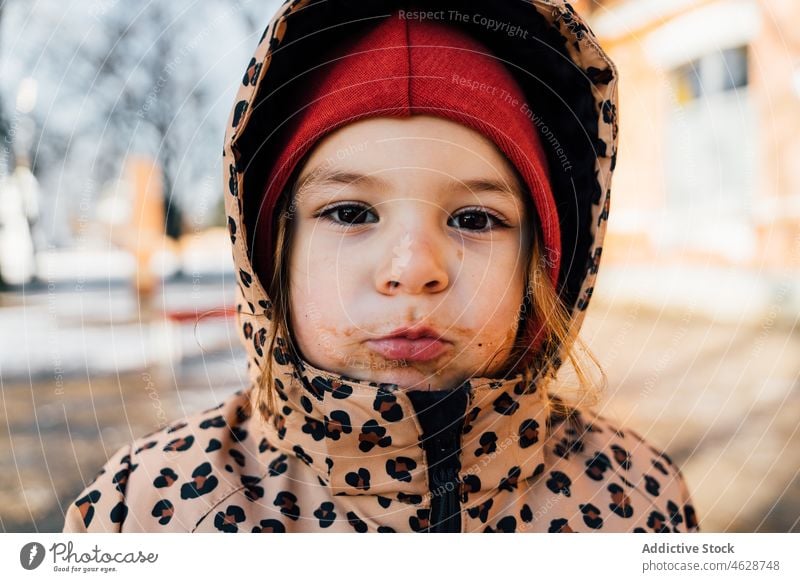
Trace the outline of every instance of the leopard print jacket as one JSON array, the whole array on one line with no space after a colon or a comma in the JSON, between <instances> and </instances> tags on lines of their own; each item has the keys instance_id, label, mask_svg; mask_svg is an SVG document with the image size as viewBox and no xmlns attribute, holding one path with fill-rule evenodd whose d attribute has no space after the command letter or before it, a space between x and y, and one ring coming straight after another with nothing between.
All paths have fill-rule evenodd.
<instances>
[{"instance_id":1,"label":"leopard print jacket","mask_svg":"<svg viewBox=\"0 0 800 582\"><path fill-rule=\"evenodd\" d=\"M286 0L267 27L244 74L228 123L223 152L225 203L237 279L238 330L248 356L251 386L256 385L263 367L272 365L278 408L267 416L251 407L251 388L240 391L216 407L135 440L117 451L67 509L64 532L436 532L697 532L696 515L682 474L670 458L635 434L586 409L556 415L551 396L521 375L504 379L471 377L455 390L426 393L403 391L393 384L377 384L320 370L287 351L284 337L271 352L264 346L271 331L271 300L252 268L247 242L250 191L264 183L261 138L282 119L280 98L264 96L299 70L313 66L335 34L346 34L348 23L364 23L415 1ZM536 92L537 110L558 142L549 149L553 186L558 199L563 240L574 241L574 248L564 249L560 288L575 330L580 326L593 291L608 215L611 179L617 152L617 71L582 18L563 0L496 1L428 0L421 5L426 10L450 9L523 26L537 41L492 30L469 17L459 21L509 63L536 69L536 74L519 77L523 88L532 94L543 81L549 90ZM561 352L553 358L554 369L566 356ZM558 165L563 153L571 163Z\"/></svg>"}]
</instances>

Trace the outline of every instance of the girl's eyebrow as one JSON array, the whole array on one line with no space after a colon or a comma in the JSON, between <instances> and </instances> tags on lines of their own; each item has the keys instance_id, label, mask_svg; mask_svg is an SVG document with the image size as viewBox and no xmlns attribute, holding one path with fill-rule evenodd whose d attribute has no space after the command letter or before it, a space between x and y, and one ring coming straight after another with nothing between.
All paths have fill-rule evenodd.
<instances>
[{"instance_id":1,"label":"girl's eyebrow","mask_svg":"<svg viewBox=\"0 0 800 582\"><path fill-rule=\"evenodd\" d=\"M459 180L452 177L448 182L446 188L449 190L464 190L474 192L494 192L509 198L515 199L520 194L515 187L506 181L487 178L475 178Z\"/></svg>"},{"instance_id":2,"label":"girl's eyebrow","mask_svg":"<svg viewBox=\"0 0 800 582\"><path fill-rule=\"evenodd\" d=\"M298 194L311 189L331 185L348 185L357 181L367 187L384 188L389 188L388 182L377 176L364 174L352 171L337 169L324 169L318 168L313 170L304 178L300 181L298 189Z\"/></svg>"},{"instance_id":3,"label":"girl's eyebrow","mask_svg":"<svg viewBox=\"0 0 800 582\"><path fill-rule=\"evenodd\" d=\"M385 180L378 176L347 170L332 168L323 169L319 168L310 172L307 176L300 181L296 195L301 196L304 192L325 186L334 185L348 185L358 182L360 186L377 189L390 189L391 185ZM448 191L465 191L475 193L482 192L495 193L504 198L515 200L521 195L514 186L506 181L482 177L465 179L449 178L444 188Z\"/></svg>"}]
</instances>

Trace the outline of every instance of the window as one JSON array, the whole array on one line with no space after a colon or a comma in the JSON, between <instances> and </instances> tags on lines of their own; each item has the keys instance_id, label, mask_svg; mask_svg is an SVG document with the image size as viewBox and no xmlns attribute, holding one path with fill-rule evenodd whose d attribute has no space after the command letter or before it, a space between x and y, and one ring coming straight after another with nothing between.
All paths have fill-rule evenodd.
<instances>
[{"instance_id":1,"label":"window","mask_svg":"<svg viewBox=\"0 0 800 582\"><path fill-rule=\"evenodd\" d=\"M675 69L672 74L672 79L678 104L682 105L705 96L746 87L748 83L748 55L747 46L739 46L713 52L691 61Z\"/></svg>"},{"instance_id":2,"label":"window","mask_svg":"<svg viewBox=\"0 0 800 582\"><path fill-rule=\"evenodd\" d=\"M661 239L665 243L709 251L723 255L734 261L746 259L754 250L751 210L756 169L757 119L748 86L748 49L747 45L721 50L715 50L676 67L671 72L673 99L667 116L665 157L666 177L666 218Z\"/></svg>"}]
</instances>

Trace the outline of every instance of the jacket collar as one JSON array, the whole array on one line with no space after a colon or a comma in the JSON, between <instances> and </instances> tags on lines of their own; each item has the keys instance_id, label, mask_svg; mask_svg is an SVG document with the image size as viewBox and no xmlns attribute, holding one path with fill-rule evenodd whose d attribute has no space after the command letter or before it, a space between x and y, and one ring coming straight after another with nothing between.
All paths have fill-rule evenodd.
<instances>
[{"instance_id":1,"label":"jacket collar","mask_svg":"<svg viewBox=\"0 0 800 582\"><path fill-rule=\"evenodd\" d=\"M273 361L276 381L275 385L280 401L277 412L267 419L268 440L286 454L294 456L312 468L320 485L330 487L333 495L377 495L400 499L427 495L430 489L428 478L429 462L423 443L423 429L409 393L394 384L380 384L331 373L296 357L290 361L278 355ZM517 482L544 471L543 433L546 425L547 401L535 382L524 383L522 373L504 380L473 376L460 387L466 395L466 406L460 438L459 473L462 501L466 501L469 494L516 487ZM452 405L457 399L447 394L439 405Z\"/></svg>"}]
</instances>

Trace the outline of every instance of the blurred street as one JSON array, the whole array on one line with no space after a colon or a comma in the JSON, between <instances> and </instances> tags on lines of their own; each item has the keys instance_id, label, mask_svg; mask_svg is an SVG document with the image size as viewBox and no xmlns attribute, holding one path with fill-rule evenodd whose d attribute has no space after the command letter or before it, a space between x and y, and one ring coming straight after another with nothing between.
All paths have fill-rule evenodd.
<instances>
[{"instance_id":1,"label":"blurred street","mask_svg":"<svg viewBox=\"0 0 800 582\"><path fill-rule=\"evenodd\" d=\"M4 531L60 531L65 508L119 446L183 416L212 406L246 383L245 361L230 317L217 309L232 302L230 281L214 277L209 281L178 281L168 284L149 313L136 303L135 295L127 285L100 285L77 292L67 284L58 290L26 291L25 295L0 294L0 326L5 331L0 339L0 392L2 399L0 423L0 505L0 528ZM174 297L187 311L174 311Z\"/></svg>"},{"instance_id":2,"label":"blurred street","mask_svg":"<svg viewBox=\"0 0 800 582\"><path fill-rule=\"evenodd\" d=\"M598 301L590 308L582 334L600 360L608 376L608 389L598 410L649 439L653 445L666 451L679 464L688 482L704 531L765 532L800 531L800 364L800 333L791 318L765 319L760 323L715 323L702 312L688 307L659 312L645 305L629 304L623 310Z\"/></svg>"}]
</instances>

